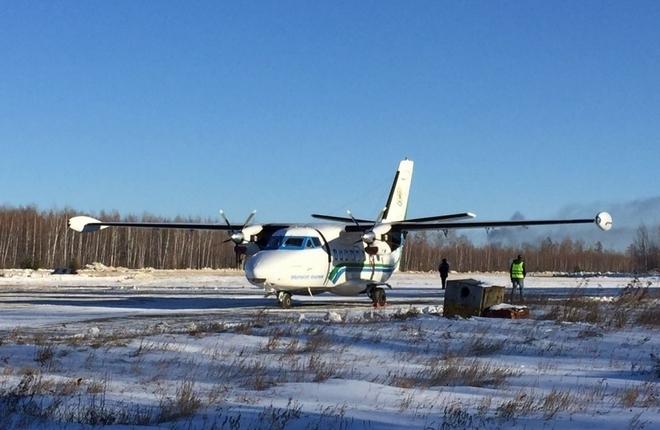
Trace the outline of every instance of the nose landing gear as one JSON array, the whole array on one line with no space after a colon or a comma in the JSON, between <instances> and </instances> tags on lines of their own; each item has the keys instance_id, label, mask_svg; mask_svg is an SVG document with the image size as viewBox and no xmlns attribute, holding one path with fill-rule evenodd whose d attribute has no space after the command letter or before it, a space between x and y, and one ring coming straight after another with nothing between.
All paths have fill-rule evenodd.
<instances>
[{"instance_id":1,"label":"nose landing gear","mask_svg":"<svg viewBox=\"0 0 660 430\"><path fill-rule=\"evenodd\" d=\"M277 294L277 298L279 306L284 309L288 309L292 306L292 302L291 293L290 293L286 291L279 291Z\"/></svg>"}]
</instances>

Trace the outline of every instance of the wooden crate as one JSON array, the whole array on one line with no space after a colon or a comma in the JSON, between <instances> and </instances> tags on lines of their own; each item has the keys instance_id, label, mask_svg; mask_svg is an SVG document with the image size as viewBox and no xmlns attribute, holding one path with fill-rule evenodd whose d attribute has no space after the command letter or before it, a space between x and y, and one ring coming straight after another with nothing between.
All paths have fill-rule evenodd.
<instances>
[{"instance_id":1,"label":"wooden crate","mask_svg":"<svg viewBox=\"0 0 660 430\"><path fill-rule=\"evenodd\" d=\"M485 285L478 281L471 279L465 280L455 280L449 281L445 292L443 313L445 317L459 316L463 317L476 316L481 316L484 309L503 302L505 287Z\"/></svg>"}]
</instances>

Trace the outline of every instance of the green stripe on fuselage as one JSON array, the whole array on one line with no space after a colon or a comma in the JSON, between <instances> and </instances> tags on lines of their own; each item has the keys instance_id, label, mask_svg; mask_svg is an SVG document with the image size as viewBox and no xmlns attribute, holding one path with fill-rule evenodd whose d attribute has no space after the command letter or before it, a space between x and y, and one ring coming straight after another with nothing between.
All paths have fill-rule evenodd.
<instances>
[{"instance_id":1,"label":"green stripe on fuselage","mask_svg":"<svg viewBox=\"0 0 660 430\"><path fill-rule=\"evenodd\" d=\"M394 265L380 264L374 264L374 265L357 262L358 263L339 263L338 265L334 266L327 278L334 283L335 283L341 274L342 270L349 271L369 271L373 270L381 272L394 271Z\"/></svg>"}]
</instances>

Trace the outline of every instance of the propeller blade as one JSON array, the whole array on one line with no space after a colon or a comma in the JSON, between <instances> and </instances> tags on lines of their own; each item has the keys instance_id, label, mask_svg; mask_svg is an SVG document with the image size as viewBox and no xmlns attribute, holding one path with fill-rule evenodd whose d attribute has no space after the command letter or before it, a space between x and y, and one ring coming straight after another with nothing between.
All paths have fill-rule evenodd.
<instances>
[{"instance_id":1,"label":"propeller blade","mask_svg":"<svg viewBox=\"0 0 660 430\"><path fill-rule=\"evenodd\" d=\"M249 215L243 225L242 229L246 227L254 217L257 211L255 210L253 210Z\"/></svg>"},{"instance_id":2,"label":"propeller blade","mask_svg":"<svg viewBox=\"0 0 660 430\"><path fill-rule=\"evenodd\" d=\"M219 211L220 215L227 225L227 226L231 227L231 225L229 221L225 215L224 211L222 209Z\"/></svg>"},{"instance_id":3,"label":"propeller blade","mask_svg":"<svg viewBox=\"0 0 660 430\"><path fill-rule=\"evenodd\" d=\"M356 225L356 226L360 227L360 225L356 219L354 217L351 211L349 210L347 210L347 213L352 220Z\"/></svg>"}]
</instances>

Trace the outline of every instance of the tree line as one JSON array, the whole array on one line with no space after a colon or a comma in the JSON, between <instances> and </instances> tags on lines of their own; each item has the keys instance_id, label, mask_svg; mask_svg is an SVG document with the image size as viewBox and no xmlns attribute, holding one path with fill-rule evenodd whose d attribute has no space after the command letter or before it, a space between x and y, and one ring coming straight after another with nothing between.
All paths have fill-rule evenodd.
<instances>
[{"instance_id":1,"label":"tree line","mask_svg":"<svg viewBox=\"0 0 660 430\"><path fill-rule=\"evenodd\" d=\"M235 262L233 246L224 242L227 237L223 232L170 229L110 228L91 234L79 233L68 228L68 219L78 214L72 210L59 210L39 211L34 207L0 207L0 268L38 268L77 267L96 262L115 267L141 268L145 267L162 268L215 268L232 267ZM119 221L212 223L218 220L178 217L171 219L146 214L139 217L132 215L122 217L116 212L100 212L97 217L109 221Z\"/></svg>"},{"instance_id":2,"label":"tree line","mask_svg":"<svg viewBox=\"0 0 660 430\"><path fill-rule=\"evenodd\" d=\"M587 247L583 242L566 239L556 243L550 237L537 244L526 244L516 247L493 244L475 245L463 236L454 239L440 240L428 237L417 238L406 245L403 262L406 270L417 271L435 270L442 258L447 258L452 269L460 272L471 271L508 271L512 260L518 255L524 255L527 271L582 272L630 272L633 266L630 257L625 253L603 249L599 243Z\"/></svg>"},{"instance_id":3,"label":"tree line","mask_svg":"<svg viewBox=\"0 0 660 430\"><path fill-rule=\"evenodd\" d=\"M68 228L67 220L78 213L70 209L41 211L34 207L16 207L2 206L0 210L0 268L42 268L77 267L96 262L109 266L135 268L223 268L234 267L235 257L232 243L226 243L226 232L177 230L172 229L108 228L93 234L82 234ZM405 271L423 271L436 270L441 258L448 258L454 271L497 271L508 270L511 259L520 254L524 255L529 271L646 272L660 268L660 226L652 228L641 226L629 247L624 251L606 250L600 243L590 244L568 238L558 242L548 238L538 243L524 244L518 247L494 244L475 245L465 237L451 233L446 236L439 233L418 233L409 235L403 253L401 269ZM118 212L100 212L97 217L110 221L175 222L199 222L212 223L218 220L196 218L168 218L145 214L140 216L131 215L122 217Z\"/></svg>"}]
</instances>

